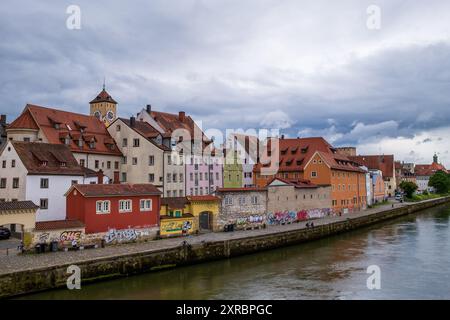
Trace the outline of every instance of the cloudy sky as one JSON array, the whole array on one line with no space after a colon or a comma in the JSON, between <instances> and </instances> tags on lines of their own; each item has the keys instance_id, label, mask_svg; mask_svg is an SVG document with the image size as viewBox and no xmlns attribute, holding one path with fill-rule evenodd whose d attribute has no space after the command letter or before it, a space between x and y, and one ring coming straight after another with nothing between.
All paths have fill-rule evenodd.
<instances>
[{"instance_id":1,"label":"cloudy sky","mask_svg":"<svg viewBox=\"0 0 450 320\"><path fill-rule=\"evenodd\" d=\"M148 103L158 110L173 112L184 110L205 127L221 129L280 128L288 136L323 136L336 146L356 145L359 153L395 153L400 160L430 163L434 152L438 152L443 163L450 168L450 1L357 0L353 1L249 0L45 1L2 0L0 4L0 112L13 119L21 112L26 103L31 103L88 113L88 102L99 92L105 76L107 89L119 103L119 116L129 117ZM81 10L81 30L71 30L66 27L68 5L78 5ZM373 3L380 8L380 29L367 28L375 17L368 7Z\"/></svg>"}]
</instances>

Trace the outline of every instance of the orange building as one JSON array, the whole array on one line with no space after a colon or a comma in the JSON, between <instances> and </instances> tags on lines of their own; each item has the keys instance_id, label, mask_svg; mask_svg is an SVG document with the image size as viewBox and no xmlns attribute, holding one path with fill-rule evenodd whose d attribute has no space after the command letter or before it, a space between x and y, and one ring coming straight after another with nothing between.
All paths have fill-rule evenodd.
<instances>
[{"instance_id":1,"label":"orange building","mask_svg":"<svg viewBox=\"0 0 450 320\"><path fill-rule=\"evenodd\" d=\"M367 203L366 180L366 172L359 167L358 164L341 154L322 137L313 137L315 138L278 139L278 143L272 144L270 140L267 145L265 153L271 157L272 161L278 163L278 170L269 174L262 169L271 165L258 163L254 168L254 184L259 187L264 187L275 177L293 180L303 179L308 180L317 185L331 185L332 208L337 212L342 212L344 213L365 208ZM274 158L274 156L279 156L279 158Z\"/></svg>"}]
</instances>

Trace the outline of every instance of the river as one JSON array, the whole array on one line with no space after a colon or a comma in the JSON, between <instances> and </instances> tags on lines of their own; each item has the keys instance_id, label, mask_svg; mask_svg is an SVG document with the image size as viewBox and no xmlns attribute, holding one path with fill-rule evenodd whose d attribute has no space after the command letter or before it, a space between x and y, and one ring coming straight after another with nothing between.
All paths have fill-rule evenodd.
<instances>
[{"instance_id":1,"label":"river","mask_svg":"<svg viewBox=\"0 0 450 320\"><path fill-rule=\"evenodd\" d=\"M241 257L179 268L82 286L81 290L72 290L62 289L24 296L20 299L450 299L450 205L429 209L423 212L367 228L317 241ZM368 290L366 282L369 275L366 269L372 265L379 266L381 273L381 289Z\"/></svg>"}]
</instances>

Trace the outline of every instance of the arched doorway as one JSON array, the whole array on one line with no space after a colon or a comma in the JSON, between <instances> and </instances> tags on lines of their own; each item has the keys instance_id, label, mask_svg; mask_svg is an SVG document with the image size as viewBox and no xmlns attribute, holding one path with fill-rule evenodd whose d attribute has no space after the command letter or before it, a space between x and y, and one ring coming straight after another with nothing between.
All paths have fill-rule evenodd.
<instances>
[{"instance_id":1,"label":"arched doorway","mask_svg":"<svg viewBox=\"0 0 450 320\"><path fill-rule=\"evenodd\" d=\"M200 230L211 230L212 228L212 212L208 211L204 211L199 214L199 224Z\"/></svg>"}]
</instances>

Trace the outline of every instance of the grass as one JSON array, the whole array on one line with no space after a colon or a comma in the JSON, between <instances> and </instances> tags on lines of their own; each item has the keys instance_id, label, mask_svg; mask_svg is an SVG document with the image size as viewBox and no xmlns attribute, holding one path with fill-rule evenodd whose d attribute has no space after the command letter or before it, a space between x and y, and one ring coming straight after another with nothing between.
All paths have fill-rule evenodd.
<instances>
[{"instance_id":1,"label":"grass","mask_svg":"<svg viewBox=\"0 0 450 320\"><path fill-rule=\"evenodd\" d=\"M440 194L430 193L428 194L420 194L422 195L415 194L411 197L413 198L406 198L405 196L405 200L408 202L416 202L426 200L433 199L449 195L447 194Z\"/></svg>"},{"instance_id":2,"label":"grass","mask_svg":"<svg viewBox=\"0 0 450 320\"><path fill-rule=\"evenodd\" d=\"M389 202L388 200L384 200L384 201L376 203L373 204L368 206L368 208L373 208L384 205L388 204Z\"/></svg>"}]
</instances>

